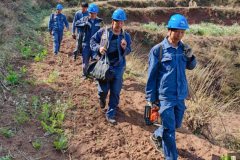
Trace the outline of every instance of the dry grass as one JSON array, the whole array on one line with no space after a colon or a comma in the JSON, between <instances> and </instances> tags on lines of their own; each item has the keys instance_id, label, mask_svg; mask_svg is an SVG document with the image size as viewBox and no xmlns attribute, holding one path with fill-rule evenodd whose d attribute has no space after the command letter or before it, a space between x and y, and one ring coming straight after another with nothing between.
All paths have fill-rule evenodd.
<instances>
[{"instance_id":1,"label":"dry grass","mask_svg":"<svg viewBox=\"0 0 240 160\"><path fill-rule=\"evenodd\" d=\"M198 98L198 103L194 103L193 101L186 101L187 108L184 121L194 134L202 134L212 142L231 149L235 149L237 148L229 145L234 144L226 137L222 137L224 140L224 144L217 143L216 138L223 134L222 133L218 133L213 137L209 126L212 121L222 113L226 112L239 110L237 108L240 103L239 94L240 96L240 84L238 81L240 80L239 67L233 64L240 64L240 57L235 51L240 47L238 43L239 35L216 37L209 36L203 37L204 36L185 35L184 41L193 47L198 62L196 68L193 70L186 72L188 81ZM138 43L133 42L132 48L134 53L127 56L127 68L132 70L136 74L141 77L143 82L146 83L147 78L148 56L148 52L144 51L146 44L138 40ZM232 133L228 133L230 138ZM150 38L154 38L153 34ZM157 40L161 42L161 39ZM236 138L236 144L238 141Z\"/></svg>"}]
</instances>

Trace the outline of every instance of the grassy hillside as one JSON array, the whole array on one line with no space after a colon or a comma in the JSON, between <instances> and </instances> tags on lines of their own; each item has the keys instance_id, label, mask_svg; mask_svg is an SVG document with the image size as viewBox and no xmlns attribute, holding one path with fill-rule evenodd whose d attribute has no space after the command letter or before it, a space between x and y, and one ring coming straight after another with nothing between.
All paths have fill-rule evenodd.
<instances>
[{"instance_id":1,"label":"grassy hillside","mask_svg":"<svg viewBox=\"0 0 240 160\"><path fill-rule=\"evenodd\" d=\"M185 123L196 136L203 135L213 143L234 150L239 149L239 131L222 134L217 131L209 131L214 124L215 118L230 112L239 112L240 96L240 55L239 34L240 28L238 24L240 13L238 8L239 0L225 0L217 1L197 0L197 7L188 8L190 0L166 1L116 1L96 2L100 9L99 16L109 24L112 13L118 7L125 7L128 19L125 29L132 35L132 53L127 58L127 69L124 76L129 86L125 85L122 106L128 106L130 99L134 101L141 100L136 103L140 107L144 106L144 96L131 97L128 87L132 90L133 82L138 86L134 88L134 92L139 92L143 95L146 82L148 57L149 50L156 44L163 40L167 33L165 26L170 16L174 13L182 13L188 18L191 29L187 31L183 41L193 47L198 64L195 70L187 72L188 80L198 99L198 103L186 102L187 107ZM65 53L56 58L50 56L52 50L47 47L51 40L47 28L49 16L60 1L54 0L49 1L45 0L11 0L0 2L0 17L1 21L0 28L0 103L7 102L4 107L0 105L0 109L7 110L7 115L0 116L0 118L8 120L12 124L11 119L14 119L15 134L24 134L21 124L30 119L33 126L35 122L42 127L37 132L43 128L58 135L49 139L44 139L48 145L43 147L52 148L54 141L65 142L62 148L66 148L66 137L61 137L63 132L61 128L65 116L69 123L67 136L71 137L72 129L77 132L71 125L76 120L74 116L80 118L78 110L85 112L89 115L95 115L97 100L94 94L94 87L90 81L85 86L80 77L80 71L76 69L76 65L80 66L78 62L74 65ZM67 15L68 21L72 22L75 12L79 9L78 4L82 1L76 0L61 0L64 7L63 13ZM142 115L137 112L133 123L130 115L124 117L130 122L149 131L142 123ZM69 35L71 33L64 33L67 38L63 43L67 53L75 47L75 43ZM3 122L3 128L10 129L5 132L1 129L1 136L6 134L10 136L13 129ZM99 117L102 122L105 117L98 116L91 116L92 120L97 122ZM80 133L84 134L82 127L90 127L81 123ZM32 71L28 74L25 62ZM40 112L42 123L36 116ZM30 103L30 109L26 108L26 102ZM44 63L44 57L51 57ZM85 90L83 94L79 96L79 91ZM28 132L32 132L30 127L26 126ZM41 93L42 99L35 96ZM89 121L83 116L80 120ZM32 91L36 95L29 97ZM74 106L67 97L74 101ZM226 128L221 123L221 129ZM89 136L95 132L89 131ZM99 136L96 141L100 144ZM102 130L96 126L95 130ZM91 110L87 108L90 103ZM67 95L65 90L70 90ZM12 102L18 100L18 104ZM70 113L66 112L70 107ZM7 136L3 139L7 142ZM229 6L224 8L220 5ZM5 148L4 154L8 152ZM90 126L95 125L89 122ZM96 111L99 115L103 114ZM74 142L75 137L71 138Z\"/></svg>"}]
</instances>

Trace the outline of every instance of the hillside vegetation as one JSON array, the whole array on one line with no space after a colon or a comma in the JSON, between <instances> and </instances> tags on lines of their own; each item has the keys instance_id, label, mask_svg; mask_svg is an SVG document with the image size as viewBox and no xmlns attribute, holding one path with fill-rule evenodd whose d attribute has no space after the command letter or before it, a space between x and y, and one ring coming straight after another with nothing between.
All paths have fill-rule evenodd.
<instances>
[{"instance_id":1,"label":"hillside vegetation","mask_svg":"<svg viewBox=\"0 0 240 160\"><path fill-rule=\"evenodd\" d=\"M239 35L240 27L238 23L240 19L239 0L195 0L197 5L188 7L195 2L189 0L147 1L141 0L105 1L94 2L99 6L100 11L98 16L104 19L106 24L110 25L112 11L119 7L124 8L127 14L128 20L124 29L132 35L132 53L127 58L127 67L124 76L124 83L118 115L119 125L110 129L105 120L104 113L99 110L96 92L96 88L91 79L83 82L81 78L81 63L80 57L76 63L72 63L70 55L75 46L75 42L71 37L71 32L64 32L63 50L56 58L52 54L52 41L47 29L49 16L60 1L54 0L12 0L8 1L4 0L0 2L0 95L0 109L3 113L0 117L0 136L3 140L1 146L0 159L8 157L18 159L28 155L26 159L52 157L56 159L62 159L97 158L101 157L107 159L116 158L143 159L153 159L156 154L154 149L148 145L149 135L156 129L152 126L148 127L144 125L142 118L143 108L146 104L144 98L144 88L146 84L148 56L150 49L161 41L168 34L165 27L168 20L173 13L181 13L188 18L191 30L187 30L183 41L187 43L192 47L197 58L198 66L192 71L187 71L187 78L198 99L197 103L186 101L187 108L184 120L184 127L190 130L195 136L178 134L180 153L180 159L194 159L198 157L211 158L207 153L209 148L198 149L196 142L192 144L196 151L189 150L188 144L180 145L186 141L190 143L189 136L194 142L203 141L196 139L199 137L210 142L214 151L219 150L215 145L238 152L240 146L238 117L240 101L240 39ZM64 7L63 12L71 23L81 1L77 0L61 0ZM110 140L114 141L112 145L108 145ZM113 135L111 140L107 135ZM221 153L226 154L226 149Z\"/></svg>"}]
</instances>

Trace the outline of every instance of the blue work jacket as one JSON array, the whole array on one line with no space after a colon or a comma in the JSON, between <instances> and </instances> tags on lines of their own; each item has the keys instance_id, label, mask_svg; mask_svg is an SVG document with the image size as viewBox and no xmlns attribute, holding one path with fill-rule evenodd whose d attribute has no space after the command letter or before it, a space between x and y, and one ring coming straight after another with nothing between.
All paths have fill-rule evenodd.
<instances>
[{"instance_id":1,"label":"blue work jacket","mask_svg":"<svg viewBox=\"0 0 240 160\"><path fill-rule=\"evenodd\" d=\"M61 13L60 14L54 13L52 14L51 14L48 26L49 31L63 31L64 29L64 22L66 27L68 29L69 29L69 25L65 15Z\"/></svg>"},{"instance_id":2,"label":"blue work jacket","mask_svg":"<svg viewBox=\"0 0 240 160\"><path fill-rule=\"evenodd\" d=\"M75 24L76 25L75 23L77 23L75 22L86 16L90 16L89 15L87 10L84 14L82 11L83 10L80 10L76 12L74 18L72 25L72 33L75 33L76 28ZM78 28L77 31L78 34L79 32L82 28Z\"/></svg>"},{"instance_id":3,"label":"blue work jacket","mask_svg":"<svg viewBox=\"0 0 240 160\"><path fill-rule=\"evenodd\" d=\"M118 61L114 63L113 67L122 67L126 65L126 63L125 56L129 54L130 54L131 50L131 36L126 32L125 31L125 36L124 38L123 35L123 31L121 31L121 33L118 37L118 49L119 59ZM99 51L100 47L102 47L104 46L107 39L107 32L109 37L109 38L107 46L107 50L106 54L108 53L109 49L109 45L113 34L111 26L110 28L105 28L107 27L103 28L102 28L96 33L91 37L90 46L92 51L100 52ZM122 49L121 44L121 40L125 38L127 45L125 51ZM101 38L102 36L102 42L100 46L100 44ZM100 56L100 53L99 54Z\"/></svg>"},{"instance_id":4,"label":"blue work jacket","mask_svg":"<svg viewBox=\"0 0 240 160\"><path fill-rule=\"evenodd\" d=\"M100 29L100 23L104 20L100 18L95 18L93 24L92 22L90 18L91 17L84 17L82 18L75 23L77 28L82 28L86 27L85 30L83 38L82 46L84 47L87 46L89 47L90 45L90 40L93 35ZM91 28L90 26L86 24L86 21L90 23L91 24Z\"/></svg>"},{"instance_id":5,"label":"blue work jacket","mask_svg":"<svg viewBox=\"0 0 240 160\"><path fill-rule=\"evenodd\" d=\"M149 54L148 78L145 91L146 91L146 100L152 102L159 100L179 100L184 99L188 97L188 86L185 72L185 68L190 70L194 69L196 65L196 60L194 55L192 61L188 60L183 51L183 45L181 41L179 43L177 48L173 47L168 41L166 36L165 39L161 42L162 46L161 66L159 69L159 61L160 45L155 45L151 50Z\"/></svg>"}]
</instances>

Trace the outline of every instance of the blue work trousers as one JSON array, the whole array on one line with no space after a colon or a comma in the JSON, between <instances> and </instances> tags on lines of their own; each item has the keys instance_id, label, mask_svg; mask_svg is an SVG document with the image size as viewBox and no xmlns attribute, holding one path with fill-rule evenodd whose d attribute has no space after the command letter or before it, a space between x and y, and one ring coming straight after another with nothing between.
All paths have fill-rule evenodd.
<instances>
[{"instance_id":1,"label":"blue work trousers","mask_svg":"<svg viewBox=\"0 0 240 160\"><path fill-rule=\"evenodd\" d=\"M53 45L54 43L53 47L54 53L56 53L60 51L60 48L61 42L63 38L63 31L53 31L52 35L53 37L53 42L54 40Z\"/></svg>"},{"instance_id":2,"label":"blue work trousers","mask_svg":"<svg viewBox=\"0 0 240 160\"><path fill-rule=\"evenodd\" d=\"M164 154L164 157L168 160L177 160L178 156L175 139L175 132L177 128L181 127L182 122L184 113L185 111L185 102L183 98L182 100L170 101L159 101L160 107L159 113L161 117L162 125L162 126L157 129L154 134L157 138L158 136L162 137L162 142Z\"/></svg>"},{"instance_id":3,"label":"blue work trousers","mask_svg":"<svg viewBox=\"0 0 240 160\"><path fill-rule=\"evenodd\" d=\"M82 75L85 76L87 76L88 75L87 70L88 70L90 57L92 58L90 59L96 59L97 55L97 52L91 51L90 46L85 46L84 48L83 46L82 57L82 73L83 71Z\"/></svg>"},{"instance_id":4,"label":"blue work trousers","mask_svg":"<svg viewBox=\"0 0 240 160\"><path fill-rule=\"evenodd\" d=\"M105 101L107 97L108 93L109 89L110 91L110 95L109 100L108 109L106 113L106 117L109 118L113 118L115 114L117 107L119 103L119 96L121 91L123 80L124 67L123 66L121 67L113 67L113 69L115 72L114 79L110 82L98 82L98 97L101 101Z\"/></svg>"}]
</instances>

